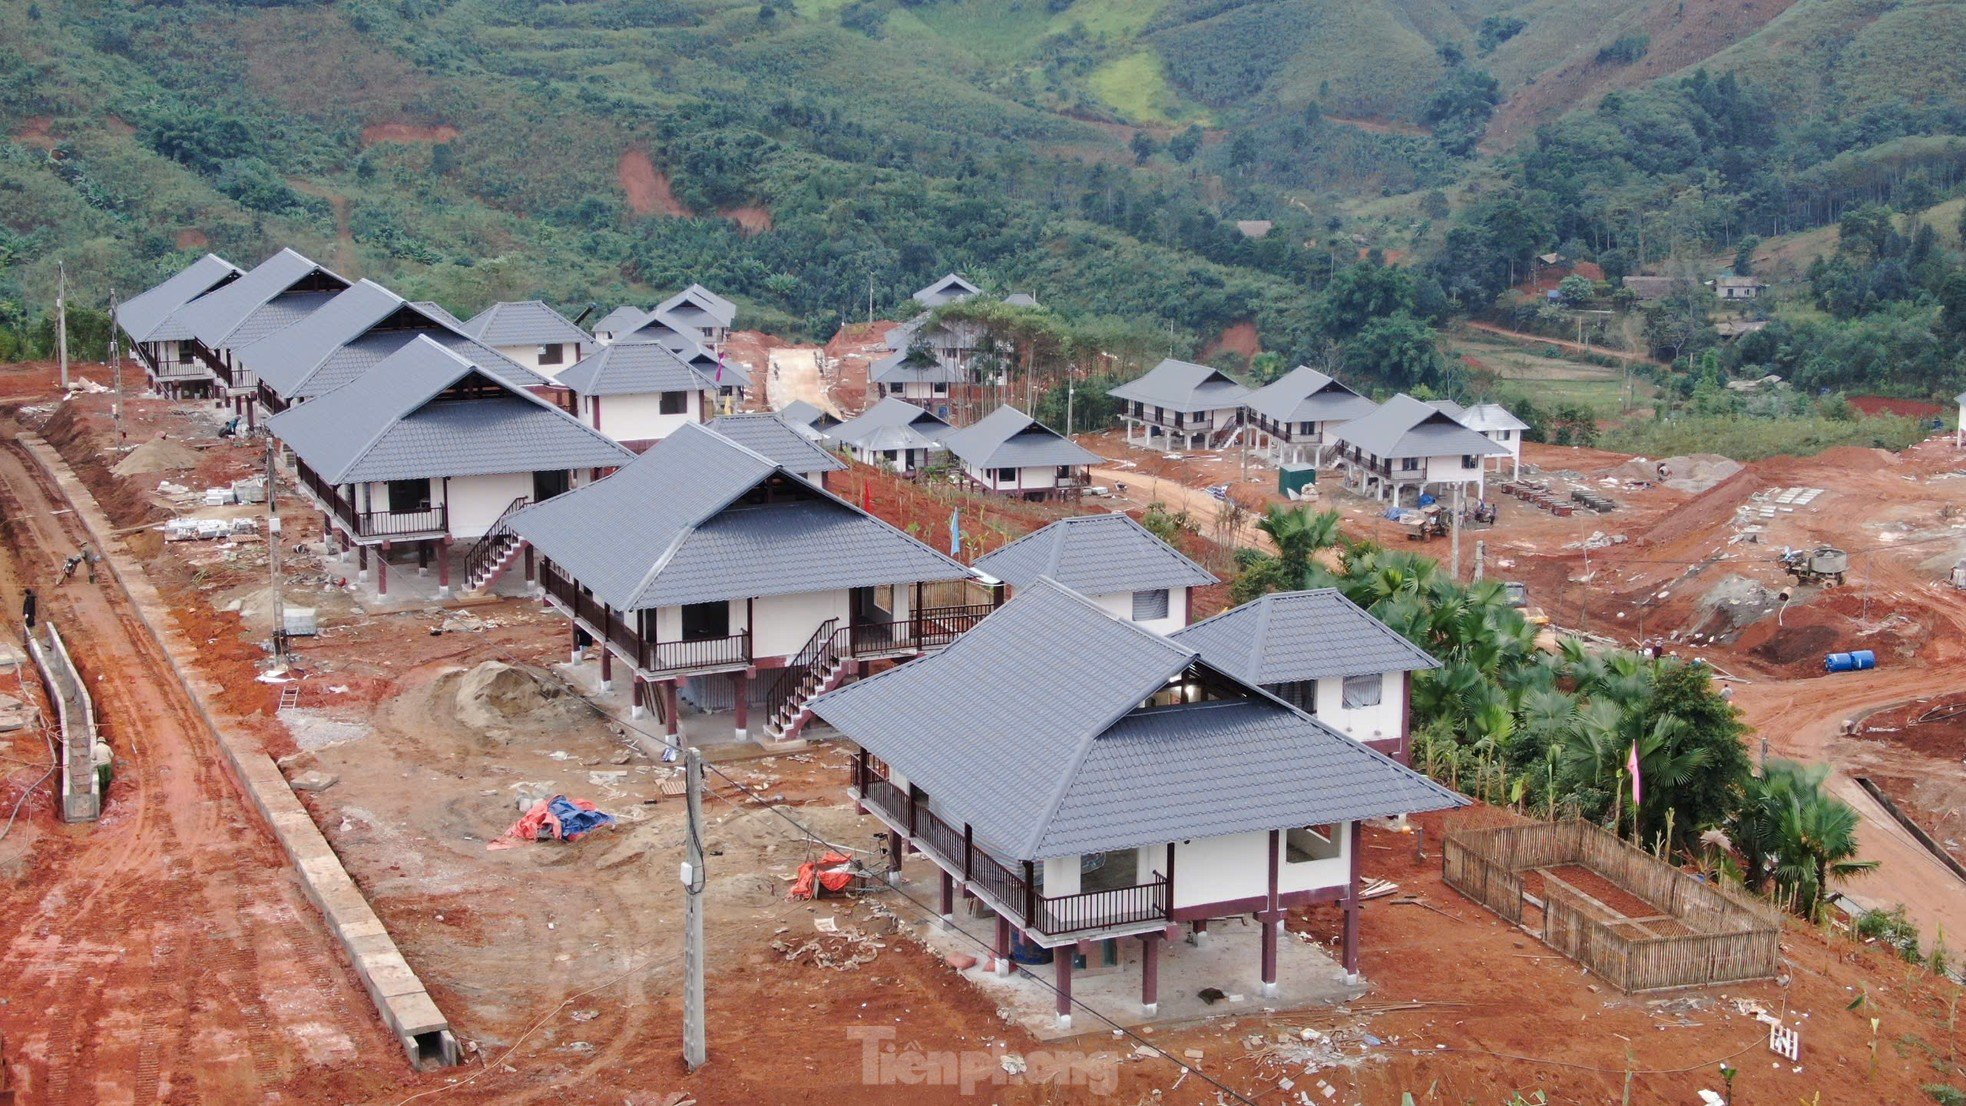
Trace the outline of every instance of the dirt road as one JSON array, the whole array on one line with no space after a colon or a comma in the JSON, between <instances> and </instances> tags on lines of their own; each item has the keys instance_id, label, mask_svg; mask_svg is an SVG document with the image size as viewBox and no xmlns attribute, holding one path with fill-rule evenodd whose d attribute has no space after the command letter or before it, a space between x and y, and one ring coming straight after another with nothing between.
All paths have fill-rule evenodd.
<instances>
[{"instance_id":1,"label":"dirt road","mask_svg":"<svg viewBox=\"0 0 1966 1106\"><path fill-rule=\"evenodd\" d=\"M818 349L808 348L775 348L769 352L769 376L767 391L771 408L778 411L799 400L810 403L838 417L840 413L828 395L818 363Z\"/></svg>"},{"instance_id":2,"label":"dirt road","mask_svg":"<svg viewBox=\"0 0 1966 1106\"><path fill-rule=\"evenodd\" d=\"M118 764L104 819L94 827L47 833L25 865L26 876L0 893L0 1009L12 1070L26 1101L61 1103L184 1101L261 1101L333 1078L336 1091L366 1093L406 1078L408 1065L333 948L317 914L296 890L281 853L223 770L220 752L156 644L113 579L54 587L60 561L83 541L78 522L11 437L0 448L0 509L7 539L0 551L0 601L17 611L21 587L37 587L45 617L59 623L93 692Z\"/></svg>"}]
</instances>

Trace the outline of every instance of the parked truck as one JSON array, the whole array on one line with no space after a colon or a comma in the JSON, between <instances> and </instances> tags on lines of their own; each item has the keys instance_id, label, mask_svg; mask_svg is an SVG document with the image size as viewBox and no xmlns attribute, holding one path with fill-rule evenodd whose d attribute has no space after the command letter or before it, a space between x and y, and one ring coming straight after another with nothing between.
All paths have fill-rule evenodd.
<instances>
[{"instance_id":1,"label":"parked truck","mask_svg":"<svg viewBox=\"0 0 1966 1106\"><path fill-rule=\"evenodd\" d=\"M1820 546L1812 550L1785 550L1777 558L1778 562L1799 584L1833 582L1838 585L1844 584L1849 564L1848 552L1829 546Z\"/></svg>"}]
</instances>

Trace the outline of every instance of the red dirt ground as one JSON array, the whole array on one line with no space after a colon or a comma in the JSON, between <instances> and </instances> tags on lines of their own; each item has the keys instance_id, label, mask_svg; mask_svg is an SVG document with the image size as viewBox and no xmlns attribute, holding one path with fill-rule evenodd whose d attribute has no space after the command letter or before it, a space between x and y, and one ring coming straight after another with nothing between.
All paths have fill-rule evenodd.
<instances>
[{"instance_id":1,"label":"red dirt ground","mask_svg":"<svg viewBox=\"0 0 1966 1106\"><path fill-rule=\"evenodd\" d=\"M736 223L745 237L749 237L773 230L772 214L768 208L755 204L735 207L719 211L719 215Z\"/></svg>"},{"instance_id":2,"label":"red dirt ground","mask_svg":"<svg viewBox=\"0 0 1966 1106\"><path fill-rule=\"evenodd\" d=\"M1242 359L1245 365L1262 351L1260 336L1253 322L1246 321L1236 323L1222 330L1200 353L1201 360L1206 361L1223 352L1231 353Z\"/></svg>"},{"instance_id":3,"label":"red dirt ground","mask_svg":"<svg viewBox=\"0 0 1966 1106\"><path fill-rule=\"evenodd\" d=\"M1944 415L1946 410L1935 404L1917 401L1877 396L1853 396L1848 398L1851 406L1868 416L1886 414L1917 418L1926 418Z\"/></svg>"},{"instance_id":4,"label":"red dirt ground","mask_svg":"<svg viewBox=\"0 0 1966 1106\"><path fill-rule=\"evenodd\" d=\"M14 141L46 151L53 151L58 145L60 141L51 135L53 119L44 117L29 117L13 135Z\"/></svg>"},{"instance_id":5,"label":"red dirt ground","mask_svg":"<svg viewBox=\"0 0 1966 1106\"><path fill-rule=\"evenodd\" d=\"M201 249L209 245L209 240L205 233L194 228L186 228L177 232L174 239L176 246L180 249Z\"/></svg>"},{"instance_id":6,"label":"red dirt ground","mask_svg":"<svg viewBox=\"0 0 1966 1106\"><path fill-rule=\"evenodd\" d=\"M691 217L692 213L673 195L667 175L656 168L646 151L632 148L623 152L617 163L617 178L631 211L639 215L657 214L672 217Z\"/></svg>"},{"instance_id":7,"label":"red dirt ground","mask_svg":"<svg viewBox=\"0 0 1966 1106\"><path fill-rule=\"evenodd\" d=\"M436 144L449 143L460 134L457 128L448 124L422 124L398 121L372 124L362 130L362 140L364 147L385 143L413 143Z\"/></svg>"}]
</instances>

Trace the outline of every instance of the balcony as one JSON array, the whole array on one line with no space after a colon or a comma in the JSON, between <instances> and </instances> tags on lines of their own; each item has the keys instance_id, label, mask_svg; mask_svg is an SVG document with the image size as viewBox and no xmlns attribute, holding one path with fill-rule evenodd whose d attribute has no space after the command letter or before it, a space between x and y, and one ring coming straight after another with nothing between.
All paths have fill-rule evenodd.
<instances>
[{"instance_id":1,"label":"balcony","mask_svg":"<svg viewBox=\"0 0 1966 1106\"><path fill-rule=\"evenodd\" d=\"M357 539L401 539L439 537L448 533L447 506L440 504L409 511L359 511L340 487L328 483L304 463L296 460L296 470L302 485L318 503Z\"/></svg>"},{"instance_id":2,"label":"balcony","mask_svg":"<svg viewBox=\"0 0 1966 1106\"><path fill-rule=\"evenodd\" d=\"M862 805L878 813L893 826L900 827L910 842L941 867L996 905L1005 909L1016 926L1051 938L1172 921L1171 880L1156 871L1147 883L1048 897L1037 887L1034 862L1005 863L974 844L967 826L957 829L891 781L863 752L854 761L854 784Z\"/></svg>"}]
</instances>

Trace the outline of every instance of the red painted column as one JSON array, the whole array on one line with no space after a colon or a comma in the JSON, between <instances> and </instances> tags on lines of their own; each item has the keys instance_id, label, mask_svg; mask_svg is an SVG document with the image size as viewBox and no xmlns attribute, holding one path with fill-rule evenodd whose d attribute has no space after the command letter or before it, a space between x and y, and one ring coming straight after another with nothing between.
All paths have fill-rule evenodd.
<instances>
[{"instance_id":1,"label":"red painted column","mask_svg":"<svg viewBox=\"0 0 1966 1106\"><path fill-rule=\"evenodd\" d=\"M1073 963L1075 956L1075 949L1068 945L1054 950L1054 961L1056 980L1056 1010L1060 1027L1069 1027L1071 1023L1071 994Z\"/></svg>"},{"instance_id":2,"label":"red painted column","mask_svg":"<svg viewBox=\"0 0 1966 1106\"><path fill-rule=\"evenodd\" d=\"M526 543L523 548L523 567L525 580L530 583L538 583L538 578L535 563L535 555L534 550L530 543Z\"/></svg>"},{"instance_id":3,"label":"red painted column","mask_svg":"<svg viewBox=\"0 0 1966 1106\"><path fill-rule=\"evenodd\" d=\"M644 707L645 685L641 677L637 675L631 678L631 718L639 719L643 715Z\"/></svg>"},{"instance_id":4,"label":"red painted column","mask_svg":"<svg viewBox=\"0 0 1966 1106\"><path fill-rule=\"evenodd\" d=\"M1362 822L1355 821L1349 824L1350 880L1344 906L1343 965L1347 973L1355 980L1358 973L1358 932L1361 903L1359 898L1360 884L1360 862L1363 845L1361 838Z\"/></svg>"},{"instance_id":5,"label":"red painted column","mask_svg":"<svg viewBox=\"0 0 1966 1106\"><path fill-rule=\"evenodd\" d=\"M600 651L601 685L603 690L611 688L612 674L612 651L606 644L602 644Z\"/></svg>"},{"instance_id":6,"label":"red painted column","mask_svg":"<svg viewBox=\"0 0 1966 1106\"><path fill-rule=\"evenodd\" d=\"M665 714L665 734L673 740L679 735L679 712L676 683L673 679L660 682Z\"/></svg>"},{"instance_id":7,"label":"red painted column","mask_svg":"<svg viewBox=\"0 0 1966 1106\"><path fill-rule=\"evenodd\" d=\"M996 913L995 949L997 974L1008 975L1012 951L1012 927L1008 918L1001 912Z\"/></svg>"},{"instance_id":8,"label":"red painted column","mask_svg":"<svg viewBox=\"0 0 1966 1106\"><path fill-rule=\"evenodd\" d=\"M368 574L368 567L369 551L367 545L357 545L357 554L358 580L366 581Z\"/></svg>"},{"instance_id":9,"label":"red painted column","mask_svg":"<svg viewBox=\"0 0 1966 1106\"><path fill-rule=\"evenodd\" d=\"M439 595L447 598L450 593L450 539L447 537L437 540L436 551L438 561L439 583Z\"/></svg>"},{"instance_id":10,"label":"red painted column","mask_svg":"<svg viewBox=\"0 0 1966 1106\"><path fill-rule=\"evenodd\" d=\"M1278 939L1284 913L1278 906L1279 874L1281 855L1281 830L1273 830L1269 833L1267 908L1257 915L1262 927L1262 992L1265 997L1275 997L1277 990L1278 968Z\"/></svg>"},{"instance_id":11,"label":"red painted column","mask_svg":"<svg viewBox=\"0 0 1966 1106\"><path fill-rule=\"evenodd\" d=\"M1208 947L1208 919L1198 919L1192 923L1193 937L1193 942L1196 948Z\"/></svg>"},{"instance_id":12,"label":"red painted column","mask_svg":"<svg viewBox=\"0 0 1966 1106\"><path fill-rule=\"evenodd\" d=\"M954 892L955 882L953 876L944 869L941 873L940 885L941 895L940 912L944 921L953 921L954 905Z\"/></svg>"},{"instance_id":13,"label":"red painted column","mask_svg":"<svg viewBox=\"0 0 1966 1106\"><path fill-rule=\"evenodd\" d=\"M748 738L749 702L751 687L751 672L747 670L737 674L735 682L735 734L739 739Z\"/></svg>"},{"instance_id":14,"label":"red painted column","mask_svg":"<svg viewBox=\"0 0 1966 1106\"><path fill-rule=\"evenodd\" d=\"M1158 972L1159 950L1163 935L1157 933L1141 934L1142 950L1142 1011L1150 1016L1158 1012Z\"/></svg>"},{"instance_id":15,"label":"red painted column","mask_svg":"<svg viewBox=\"0 0 1966 1106\"><path fill-rule=\"evenodd\" d=\"M379 596L386 596L388 583L388 556L390 543L385 542L379 547L376 557L376 567Z\"/></svg>"},{"instance_id":16,"label":"red painted column","mask_svg":"<svg viewBox=\"0 0 1966 1106\"><path fill-rule=\"evenodd\" d=\"M889 872L888 876L890 883L898 883L901 877L905 841L904 836L900 831L890 831L888 838L888 852Z\"/></svg>"}]
</instances>

